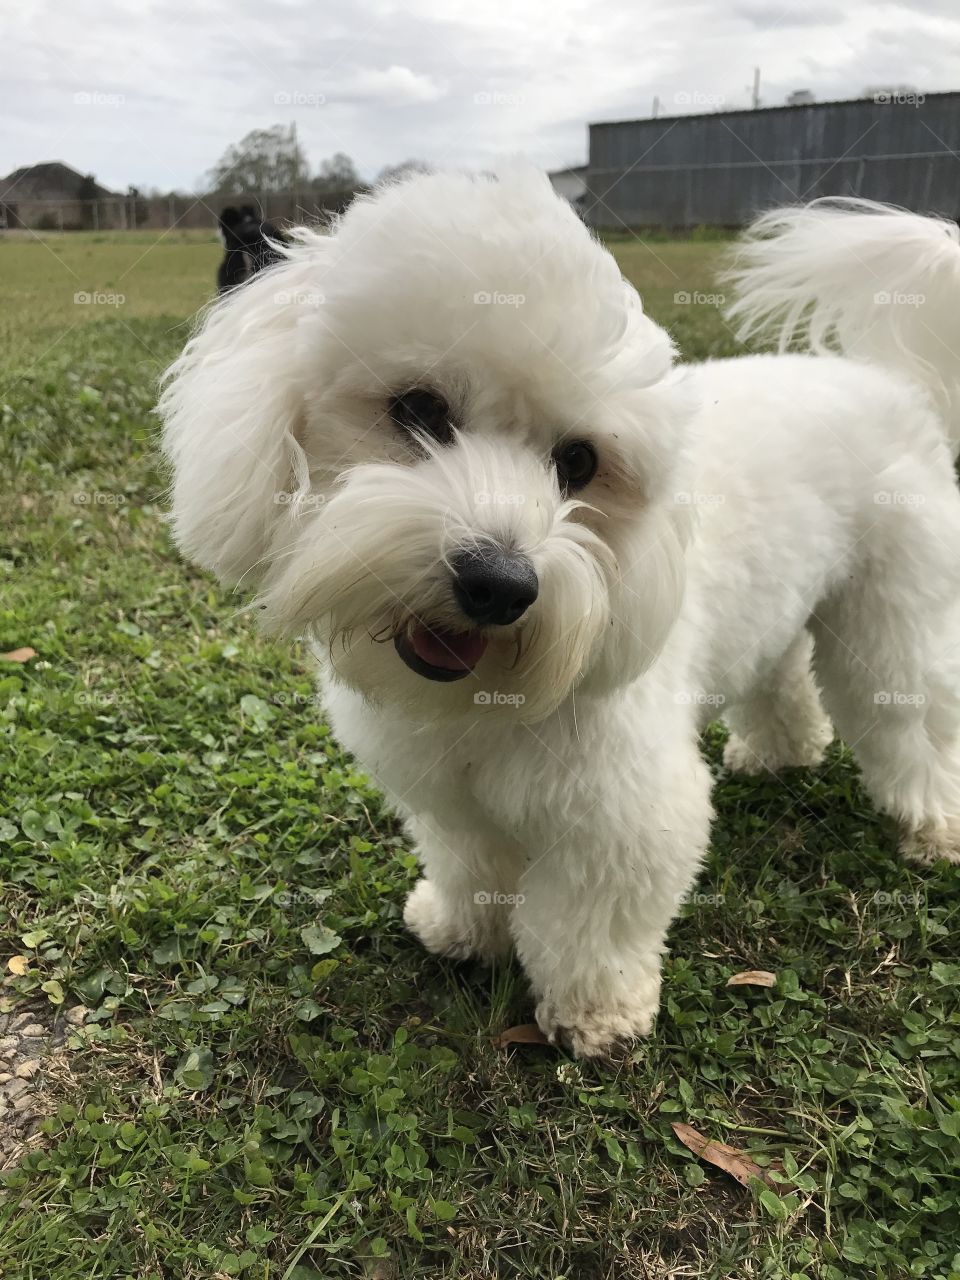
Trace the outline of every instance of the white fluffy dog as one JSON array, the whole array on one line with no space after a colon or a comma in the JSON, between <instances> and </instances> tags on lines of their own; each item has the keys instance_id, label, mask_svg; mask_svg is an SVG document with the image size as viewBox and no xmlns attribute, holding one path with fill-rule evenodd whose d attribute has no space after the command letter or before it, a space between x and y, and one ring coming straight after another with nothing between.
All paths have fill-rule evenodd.
<instances>
[{"instance_id":1,"label":"white fluffy dog","mask_svg":"<svg viewBox=\"0 0 960 1280\"><path fill-rule=\"evenodd\" d=\"M819 699L856 755L873 801L902 823L905 852L923 859L960 859L960 508L949 441L960 425L960 251L953 226L880 208L810 206L763 219L745 244L735 311L748 329L771 322L843 353L762 355L677 368L674 347L605 251L538 173L520 168L488 176L434 175L387 187L353 205L329 236L303 230L282 263L217 303L174 367L161 402L165 451L173 467L173 525L181 549L230 584L258 584L263 621L276 632L309 636L331 724L403 817L425 871L406 904L406 922L432 952L459 957L517 952L534 987L540 1028L581 1055L599 1055L648 1030L658 1007L664 936L709 844L712 784L697 735L721 706L732 730L727 763L748 769L817 764L833 732Z\"/></svg>"}]
</instances>

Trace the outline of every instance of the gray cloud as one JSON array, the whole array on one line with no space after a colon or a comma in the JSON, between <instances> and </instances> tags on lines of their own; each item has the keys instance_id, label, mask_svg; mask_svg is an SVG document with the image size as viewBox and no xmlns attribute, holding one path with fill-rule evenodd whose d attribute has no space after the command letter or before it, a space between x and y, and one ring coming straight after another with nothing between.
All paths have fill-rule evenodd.
<instances>
[{"instance_id":1,"label":"gray cloud","mask_svg":"<svg viewBox=\"0 0 960 1280\"><path fill-rule=\"evenodd\" d=\"M843 12L838 5L816 4L806 4L799 0L781 3L777 0L743 0L733 6L733 12L753 26L763 30L771 29L784 31L798 27L810 27L829 28L843 23Z\"/></svg>"},{"instance_id":2,"label":"gray cloud","mask_svg":"<svg viewBox=\"0 0 960 1280\"><path fill-rule=\"evenodd\" d=\"M321 8L304 0L82 0L71 6L38 0L29 5L9 5L0 21L0 104L6 126L0 146L0 174L25 163L60 158L108 184L191 188L225 148L253 128L294 120L313 167L337 150L350 153L364 175L413 155L438 164L478 166L520 152L551 168L584 159L587 121L647 115L657 95L662 113L748 105L754 65L762 68L761 100L772 106L794 89L808 88L822 100L857 95L869 84L909 83L926 92L960 87L960 19L955 0L852 1L842 6L783 0L734 0L725 7L699 0L680 0L661 10L616 0L602 6L571 0L328 0Z\"/></svg>"}]
</instances>

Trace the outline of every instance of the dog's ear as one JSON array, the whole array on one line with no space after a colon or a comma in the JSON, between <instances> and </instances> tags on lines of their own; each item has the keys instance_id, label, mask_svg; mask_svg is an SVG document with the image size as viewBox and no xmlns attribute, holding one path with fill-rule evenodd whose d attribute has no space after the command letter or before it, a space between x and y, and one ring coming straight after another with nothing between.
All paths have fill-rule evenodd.
<instances>
[{"instance_id":1,"label":"dog's ear","mask_svg":"<svg viewBox=\"0 0 960 1280\"><path fill-rule=\"evenodd\" d=\"M162 450L172 469L172 523L177 544L184 553L228 583L255 583L270 560L271 547L283 523L289 494L307 486L306 458L298 442L303 394L297 378L298 329L314 309L301 305L305 296L316 290L326 252L325 236L303 237L288 259L230 293L208 310L197 332L168 372L157 410L163 420Z\"/></svg>"}]
</instances>

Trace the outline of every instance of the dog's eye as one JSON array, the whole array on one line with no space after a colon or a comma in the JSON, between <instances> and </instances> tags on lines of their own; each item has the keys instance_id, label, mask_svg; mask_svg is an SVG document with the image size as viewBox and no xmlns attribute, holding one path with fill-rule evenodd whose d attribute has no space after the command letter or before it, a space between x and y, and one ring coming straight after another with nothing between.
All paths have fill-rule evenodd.
<instances>
[{"instance_id":1,"label":"dog's eye","mask_svg":"<svg viewBox=\"0 0 960 1280\"><path fill-rule=\"evenodd\" d=\"M597 454L593 445L585 441L573 441L559 446L554 450L553 459L561 489L565 491L573 491L584 488L595 475L598 464Z\"/></svg>"},{"instance_id":2,"label":"dog's eye","mask_svg":"<svg viewBox=\"0 0 960 1280\"><path fill-rule=\"evenodd\" d=\"M391 398L389 405L389 414L393 422L404 431L414 434L426 436L441 444L449 444L453 438L453 428L450 418L450 408L444 397L426 388L413 388Z\"/></svg>"}]
</instances>

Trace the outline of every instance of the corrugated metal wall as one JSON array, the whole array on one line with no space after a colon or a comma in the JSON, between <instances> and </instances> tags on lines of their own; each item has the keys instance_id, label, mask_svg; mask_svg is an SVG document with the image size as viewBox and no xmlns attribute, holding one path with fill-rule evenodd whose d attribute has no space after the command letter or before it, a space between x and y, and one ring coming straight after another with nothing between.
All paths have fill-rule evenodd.
<instances>
[{"instance_id":1,"label":"corrugated metal wall","mask_svg":"<svg viewBox=\"0 0 960 1280\"><path fill-rule=\"evenodd\" d=\"M960 213L960 92L881 101L867 100L589 125L588 191L585 215L590 224L607 229L644 226L689 227L700 225L741 226L760 210L828 195L855 195L955 217Z\"/></svg>"}]
</instances>

